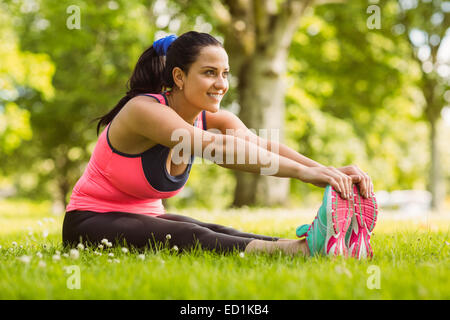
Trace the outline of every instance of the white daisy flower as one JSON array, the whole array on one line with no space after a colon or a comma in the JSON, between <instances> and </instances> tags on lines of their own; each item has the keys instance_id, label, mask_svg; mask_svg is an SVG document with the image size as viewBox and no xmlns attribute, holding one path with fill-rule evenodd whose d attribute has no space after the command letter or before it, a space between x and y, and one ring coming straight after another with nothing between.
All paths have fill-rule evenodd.
<instances>
[{"instance_id":1,"label":"white daisy flower","mask_svg":"<svg viewBox=\"0 0 450 320\"><path fill-rule=\"evenodd\" d=\"M108 239L105 238L101 240L101 243L106 245L108 243Z\"/></svg>"},{"instance_id":2,"label":"white daisy flower","mask_svg":"<svg viewBox=\"0 0 450 320\"><path fill-rule=\"evenodd\" d=\"M26 264L30 263L31 259L31 257L26 255L24 255L18 258L21 262L22 262Z\"/></svg>"},{"instance_id":3,"label":"white daisy flower","mask_svg":"<svg viewBox=\"0 0 450 320\"><path fill-rule=\"evenodd\" d=\"M167 240L170 240L171 239L171 235L169 234L167 234L166 237Z\"/></svg>"},{"instance_id":4,"label":"white daisy flower","mask_svg":"<svg viewBox=\"0 0 450 320\"><path fill-rule=\"evenodd\" d=\"M179 249L175 244L175 247L174 245L172 249L176 251L180 250Z\"/></svg>"},{"instance_id":5,"label":"white daisy flower","mask_svg":"<svg viewBox=\"0 0 450 320\"><path fill-rule=\"evenodd\" d=\"M98 245L99 250L100 249L103 249L103 245L99 244L101 245Z\"/></svg>"},{"instance_id":6,"label":"white daisy flower","mask_svg":"<svg viewBox=\"0 0 450 320\"><path fill-rule=\"evenodd\" d=\"M12 244L13 247L16 247L17 246L17 242L13 241Z\"/></svg>"},{"instance_id":7,"label":"white daisy flower","mask_svg":"<svg viewBox=\"0 0 450 320\"><path fill-rule=\"evenodd\" d=\"M129 252L127 248L124 247L121 249L123 253L128 253Z\"/></svg>"},{"instance_id":8,"label":"white daisy flower","mask_svg":"<svg viewBox=\"0 0 450 320\"><path fill-rule=\"evenodd\" d=\"M44 230L42 234L42 235L45 239L47 237L49 233L48 230Z\"/></svg>"},{"instance_id":9,"label":"white daisy flower","mask_svg":"<svg viewBox=\"0 0 450 320\"><path fill-rule=\"evenodd\" d=\"M113 259L113 262L116 263L120 263L120 260L118 259Z\"/></svg>"},{"instance_id":10,"label":"white daisy flower","mask_svg":"<svg viewBox=\"0 0 450 320\"><path fill-rule=\"evenodd\" d=\"M140 254L136 257L138 257L138 259L143 260L145 260L145 255L144 254Z\"/></svg>"},{"instance_id":11,"label":"white daisy flower","mask_svg":"<svg viewBox=\"0 0 450 320\"><path fill-rule=\"evenodd\" d=\"M61 259L60 255L58 255L56 254L52 256L53 261L59 261Z\"/></svg>"},{"instance_id":12,"label":"white daisy flower","mask_svg":"<svg viewBox=\"0 0 450 320\"><path fill-rule=\"evenodd\" d=\"M76 249L71 249L70 251L70 255L71 259L74 259L75 260L79 258L79 251Z\"/></svg>"},{"instance_id":13,"label":"white daisy flower","mask_svg":"<svg viewBox=\"0 0 450 320\"><path fill-rule=\"evenodd\" d=\"M69 254L65 253L64 253L61 255L65 258L68 258L69 256Z\"/></svg>"},{"instance_id":14,"label":"white daisy flower","mask_svg":"<svg viewBox=\"0 0 450 320\"><path fill-rule=\"evenodd\" d=\"M39 250L36 254L37 257L41 259L43 256L41 252Z\"/></svg>"},{"instance_id":15,"label":"white daisy flower","mask_svg":"<svg viewBox=\"0 0 450 320\"><path fill-rule=\"evenodd\" d=\"M239 256L242 258L246 257L245 256L244 252L240 252Z\"/></svg>"},{"instance_id":16,"label":"white daisy flower","mask_svg":"<svg viewBox=\"0 0 450 320\"><path fill-rule=\"evenodd\" d=\"M109 253L108 256L110 257L114 257L114 253Z\"/></svg>"},{"instance_id":17,"label":"white daisy flower","mask_svg":"<svg viewBox=\"0 0 450 320\"><path fill-rule=\"evenodd\" d=\"M107 242L106 245L108 247L112 247L112 243L111 242Z\"/></svg>"},{"instance_id":18,"label":"white daisy flower","mask_svg":"<svg viewBox=\"0 0 450 320\"><path fill-rule=\"evenodd\" d=\"M83 244L81 243L80 242L77 246L78 249L83 250L85 248Z\"/></svg>"}]
</instances>

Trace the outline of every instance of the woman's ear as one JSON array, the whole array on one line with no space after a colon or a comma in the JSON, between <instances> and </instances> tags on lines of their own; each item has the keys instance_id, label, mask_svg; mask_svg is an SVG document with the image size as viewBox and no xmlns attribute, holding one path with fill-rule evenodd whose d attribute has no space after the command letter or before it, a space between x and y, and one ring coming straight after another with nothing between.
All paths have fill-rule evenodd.
<instances>
[{"instance_id":1,"label":"woman's ear","mask_svg":"<svg viewBox=\"0 0 450 320\"><path fill-rule=\"evenodd\" d=\"M181 90L183 89L185 76L184 72L179 67L175 67L172 72L172 74L174 81L175 86L179 88Z\"/></svg>"}]
</instances>

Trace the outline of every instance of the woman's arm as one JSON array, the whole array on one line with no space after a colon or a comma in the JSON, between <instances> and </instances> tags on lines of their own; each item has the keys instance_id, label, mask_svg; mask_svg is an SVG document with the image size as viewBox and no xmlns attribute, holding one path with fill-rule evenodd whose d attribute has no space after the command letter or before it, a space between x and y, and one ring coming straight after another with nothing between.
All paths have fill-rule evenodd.
<instances>
[{"instance_id":1,"label":"woman's arm","mask_svg":"<svg viewBox=\"0 0 450 320\"><path fill-rule=\"evenodd\" d=\"M272 150L278 150L279 154L292 160L302 164L308 167L327 167L303 155L289 147L283 144L273 141L267 140L257 137L258 143L263 144L267 144L267 149Z\"/></svg>"},{"instance_id":2,"label":"woman's arm","mask_svg":"<svg viewBox=\"0 0 450 320\"><path fill-rule=\"evenodd\" d=\"M224 139L226 143L219 143L215 144L215 150L220 150L222 155L219 162L215 161L215 163L223 167L237 170L281 177L295 178L307 183L322 187L329 185L333 186L341 195L345 199L351 198L352 177L339 173L335 172L329 168L322 166L309 167L261 147L247 140L231 135L220 135L220 139ZM239 156L243 156L246 158L239 161ZM233 156L230 162L229 156ZM230 148L231 144L234 147Z\"/></svg>"},{"instance_id":3,"label":"woman's arm","mask_svg":"<svg viewBox=\"0 0 450 320\"><path fill-rule=\"evenodd\" d=\"M279 155L285 157L302 164L308 167L325 167L325 166L304 156L287 146L283 144L272 141L267 140L257 137L258 143L261 145L267 144L267 150L279 150ZM369 193L373 193L373 184L369 176L355 165L344 166L340 168L336 168L328 167L332 170L336 170L343 174L352 177L352 183L356 183L360 184L360 191L363 196L367 198L369 197Z\"/></svg>"},{"instance_id":4,"label":"woman's arm","mask_svg":"<svg viewBox=\"0 0 450 320\"><path fill-rule=\"evenodd\" d=\"M220 110L214 114L206 111L206 121L209 128L216 128L225 134L229 133L251 142L281 156L292 160L306 167L316 167L327 168L332 171L337 177L347 176L351 177L350 185L345 188L352 189L351 184L356 183L360 184L360 191L363 196L368 197L373 191L373 185L369 176L355 165L346 166L341 168L327 167L297 152L291 148L283 144L268 139L264 139L255 134L245 126L245 125L237 116L230 112L225 110Z\"/></svg>"},{"instance_id":5,"label":"woman's arm","mask_svg":"<svg viewBox=\"0 0 450 320\"><path fill-rule=\"evenodd\" d=\"M173 149L182 150L184 155L191 154L204 158L227 168L254 173L282 177L293 178L322 187L330 184L345 198L350 197L351 178L345 175L339 176L324 167L309 167L261 147L250 141L236 136L220 134L202 130L187 123L172 109L144 97L133 98L123 110L122 121L129 130L150 140Z\"/></svg>"},{"instance_id":6,"label":"woman's arm","mask_svg":"<svg viewBox=\"0 0 450 320\"><path fill-rule=\"evenodd\" d=\"M224 134L231 134L251 142L289 159L308 167L325 167L325 166L313 160L306 157L285 145L268 139L267 140L260 137L247 128L243 122L235 115L233 113L226 110L220 110L215 113L206 112L206 120L208 128L216 128Z\"/></svg>"}]
</instances>

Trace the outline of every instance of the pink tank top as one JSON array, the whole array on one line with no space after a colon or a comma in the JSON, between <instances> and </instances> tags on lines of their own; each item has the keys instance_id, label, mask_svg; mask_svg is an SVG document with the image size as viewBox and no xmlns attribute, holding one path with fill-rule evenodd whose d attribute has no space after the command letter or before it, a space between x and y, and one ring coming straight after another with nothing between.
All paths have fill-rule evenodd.
<instances>
[{"instance_id":1,"label":"pink tank top","mask_svg":"<svg viewBox=\"0 0 450 320\"><path fill-rule=\"evenodd\" d=\"M142 153L134 155L126 154L114 149L109 141L108 135L110 124L108 124L100 135L89 162L83 174L74 187L68 204L66 208L66 212L78 210L82 211L105 212L125 212L151 215L155 216L166 213L161 199L172 197L182 190L188 178L194 159L193 155L184 173L173 177L167 172L166 163L170 149L164 145L158 144ZM205 110L195 120L194 126L206 130ZM161 94L144 94L155 99L162 104L168 105L166 93Z\"/></svg>"}]
</instances>

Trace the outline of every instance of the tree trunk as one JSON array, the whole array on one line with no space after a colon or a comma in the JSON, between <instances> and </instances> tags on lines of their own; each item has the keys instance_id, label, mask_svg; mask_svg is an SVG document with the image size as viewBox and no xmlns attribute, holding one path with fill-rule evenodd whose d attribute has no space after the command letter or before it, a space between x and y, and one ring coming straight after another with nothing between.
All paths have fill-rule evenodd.
<instances>
[{"instance_id":1,"label":"tree trunk","mask_svg":"<svg viewBox=\"0 0 450 320\"><path fill-rule=\"evenodd\" d=\"M431 206L432 210L439 210L442 206L445 195L445 184L441 176L439 144L438 143L438 126L441 113L444 106L443 93L445 90L445 79L440 79L436 69L430 73L422 73L422 78L420 82L420 86L426 102L424 114L430 125L430 133L429 137L430 143L430 165L428 179L428 189L432 195ZM438 35L440 39L443 39L448 28L448 23L433 25L432 29L429 29L430 25L426 22L429 18L428 14L435 14L428 10L422 11L422 26L418 18L421 14L419 10L424 10L419 8L414 10L401 10L399 17L401 22L405 27L405 34L412 48L411 53L412 58L421 66L423 62L417 55L418 49L409 37L410 33L413 29L424 31L425 33ZM427 61L434 66L440 64L437 56L443 41L438 44L432 44L428 41L427 45L430 49L430 55ZM414 17L413 12L419 16Z\"/></svg>"},{"instance_id":2,"label":"tree trunk","mask_svg":"<svg viewBox=\"0 0 450 320\"><path fill-rule=\"evenodd\" d=\"M213 2L212 11L218 24L218 28L225 36L224 46L229 54L231 68L238 76L238 83L239 103L241 108L239 118L251 129L255 129L259 135L258 129L265 129L269 131L267 138L279 142L283 142L284 108L284 98L285 86L282 80L286 70L287 54L295 32L305 9L312 4L313 0L291 1L264 0L246 1L225 0ZM285 179L241 172L235 172L237 182L233 206L253 205L255 204L268 205L285 204L288 197L289 185L289 179ZM270 138L270 129L278 130L278 137Z\"/></svg>"},{"instance_id":3,"label":"tree trunk","mask_svg":"<svg viewBox=\"0 0 450 320\"><path fill-rule=\"evenodd\" d=\"M440 96L437 90L438 84L436 79L425 75L422 87L422 91L424 95L426 103L425 110L425 115L430 125L430 133L429 137L430 141L430 163L428 187L432 197L431 204L431 209L435 211L442 209L443 200L445 196L444 191L444 184L441 176L439 144L438 126L443 105L438 97ZM433 54L433 61L436 61L436 51Z\"/></svg>"},{"instance_id":4,"label":"tree trunk","mask_svg":"<svg viewBox=\"0 0 450 320\"><path fill-rule=\"evenodd\" d=\"M440 159L440 154L438 140L438 118L434 117L430 119L430 137L431 157L430 161L429 182L429 190L432 196L431 205L431 209L436 211L441 210L445 192L441 174Z\"/></svg>"},{"instance_id":5,"label":"tree trunk","mask_svg":"<svg viewBox=\"0 0 450 320\"><path fill-rule=\"evenodd\" d=\"M285 84L282 78L286 68L286 62L287 50L277 52L276 58L264 56L254 56L248 64L241 70L239 103L241 107L239 116L249 129L255 129L257 134L264 138L278 142L283 142L284 130L283 131L285 110L284 102ZM233 206L254 205L273 205L286 204L289 188L289 179L246 173L237 171L235 174L237 181ZM265 129L267 136L263 133L260 129Z\"/></svg>"}]
</instances>

